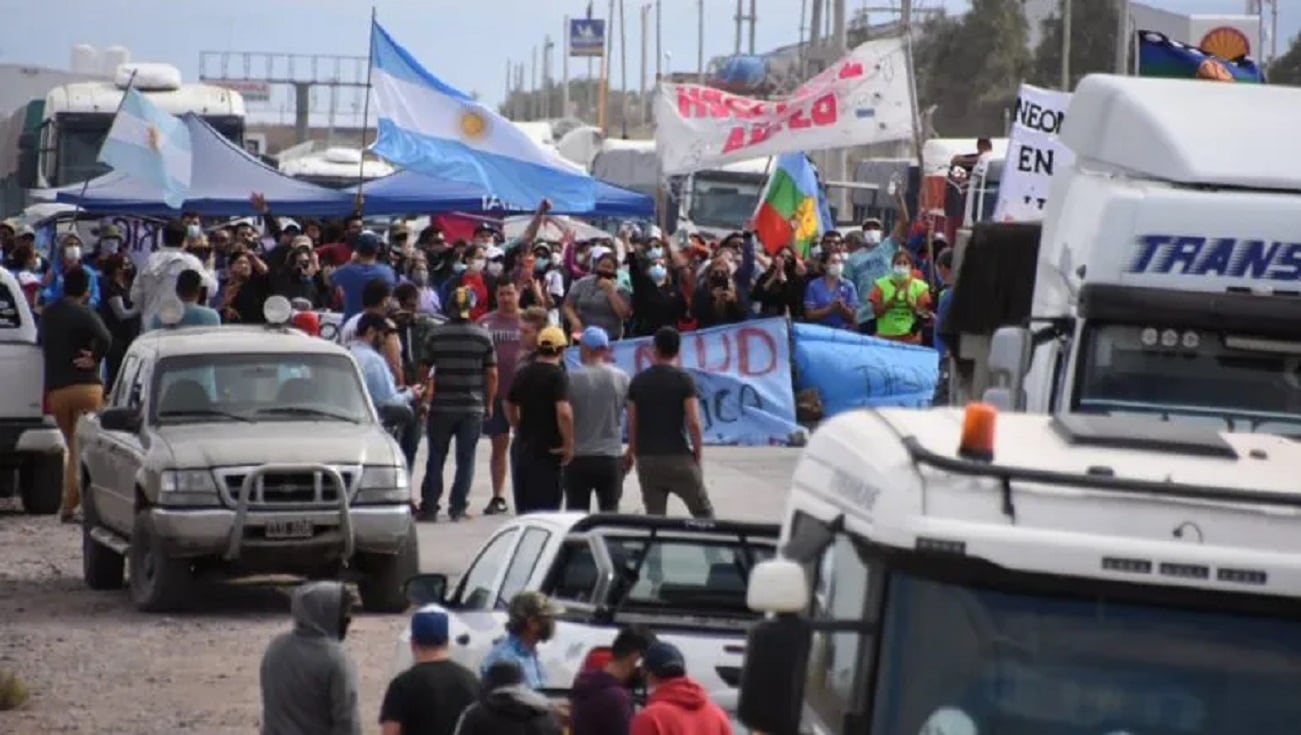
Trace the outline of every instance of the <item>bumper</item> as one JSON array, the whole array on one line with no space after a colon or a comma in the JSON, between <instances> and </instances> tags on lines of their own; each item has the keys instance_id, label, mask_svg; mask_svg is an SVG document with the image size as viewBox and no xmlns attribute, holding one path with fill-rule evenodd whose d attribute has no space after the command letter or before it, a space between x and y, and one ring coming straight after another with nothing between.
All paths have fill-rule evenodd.
<instances>
[{"instance_id":1,"label":"bumper","mask_svg":"<svg viewBox=\"0 0 1301 735\"><path fill-rule=\"evenodd\" d=\"M0 421L0 456L18 454L61 454L65 449L65 442L52 417L46 416L40 418Z\"/></svg>"},{"instance_id":2,"label":"bumper","mask_svg":"<svg viewBox=\"0 0 1301 735\"><path fill-rule=\"evenodd\" d=\"M325 554L341 550L345 543L338 510L328 508L282 511L249 511L245 517L240 547L241 553L258 554L265 552L318 549ZM236 510L223 508L185 509L154 507L150 512L155 531L170 555L192 557L221 555L227 552L232 531L236 524ZM349 510L356 551L365 553L396 554L412 528L410 507L405 505L353 506ZM266 539L266 527L271 520L290 521L309 520L315 529L312 538L277 540Z\"/></svg>"}]
</instances>

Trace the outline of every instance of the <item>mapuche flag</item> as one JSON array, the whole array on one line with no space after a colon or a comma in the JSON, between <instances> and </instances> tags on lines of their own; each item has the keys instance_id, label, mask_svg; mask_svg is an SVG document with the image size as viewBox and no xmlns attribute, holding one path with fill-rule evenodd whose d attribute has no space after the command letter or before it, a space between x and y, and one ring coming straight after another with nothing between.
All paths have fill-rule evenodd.
<instances>
[{"instance_id":1,"label":"mapuche flag","mask_svg":"<svg viewBox=\"0 0 1301 735\"><path fill-rule=\"evenodd\" d=\"M771 174L755 219L755 232L769 254L790 246L802 257L807 257L811 245L831 223L822 221L827 210L824 193L819 185L812 165L804 152L780 154Z\"/></svg>"}]
</instances>

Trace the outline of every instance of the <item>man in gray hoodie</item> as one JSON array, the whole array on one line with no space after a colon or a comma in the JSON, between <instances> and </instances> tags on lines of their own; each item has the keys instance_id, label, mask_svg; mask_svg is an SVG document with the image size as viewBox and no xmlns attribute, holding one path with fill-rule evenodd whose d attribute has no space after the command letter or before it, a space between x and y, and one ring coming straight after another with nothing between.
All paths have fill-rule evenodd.
<instances>
[{"instance_id":1,"label":"man in gray hoodie","mask_svg":"<svg viewBox=\"0 0 1301 735\"><path fill-rule=\"evenodd\" d=\"M294 629L275 638L268 647L261 664L260 677L263 704L262 735L360 735L362 730L358 706L358 683L354 665L341 643L346 634L353 610L358 603L355 593L334 580L305 583L294 591L291 604Z\"/></svg>"}]
</instances>

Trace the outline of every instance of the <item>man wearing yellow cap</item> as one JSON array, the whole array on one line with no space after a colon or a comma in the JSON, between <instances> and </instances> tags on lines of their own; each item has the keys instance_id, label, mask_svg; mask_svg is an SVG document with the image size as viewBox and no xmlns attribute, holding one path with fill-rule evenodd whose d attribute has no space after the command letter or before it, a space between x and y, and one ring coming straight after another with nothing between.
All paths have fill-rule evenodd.
<instances>
[{"instance_id":1,"label":"man wearing yellow cap","mask_svg":"<svg viewBox=\"0 0 1301 735\"><path fill-rule=\"evenodd\" d=\"M567 340L563 330L553 325L540 330L535 359L516 374L505 402L507 417L516 434L516 477L518 482L516 504L517 515L536 511L561 510L562 498L561 469L572 459L574 450L573 413L568 398L568 377L561 365Z\"/></svg>"}]
</instances>

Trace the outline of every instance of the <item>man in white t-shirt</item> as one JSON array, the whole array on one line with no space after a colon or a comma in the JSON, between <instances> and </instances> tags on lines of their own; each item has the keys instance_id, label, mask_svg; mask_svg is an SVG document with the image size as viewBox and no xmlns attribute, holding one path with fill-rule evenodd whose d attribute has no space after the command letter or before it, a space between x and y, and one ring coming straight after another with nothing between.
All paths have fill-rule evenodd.
<instances>
[{"instance_id":1,"label":"man in white t-shirt","mask_svg":"<svg viewBox=\"0 0 1301 735\"><path fill-rule=\"evenodd\" d=\"M132 303L140 306L142 330L149 330L164 303L175 298L176 281L180 274L188 270L193 270L200 274L209 298L216 294L218 285L215 275L195 256L185 251L185 246L191 235L190 228L197 229L197 225L188 226L179 220L173 219L164 226L162 232L162 247L150 255L145 267L141 269L132 285L130 296Z\"/></svg>"}]
</instances>

